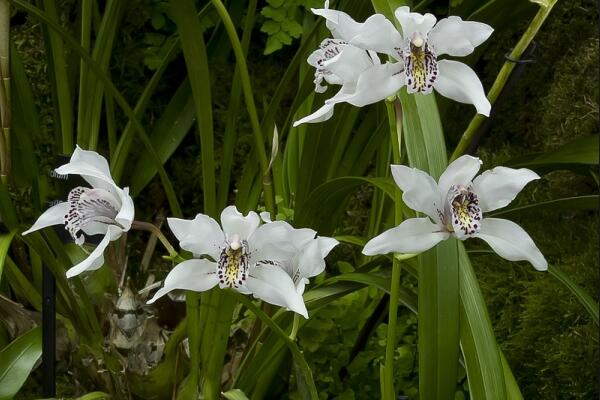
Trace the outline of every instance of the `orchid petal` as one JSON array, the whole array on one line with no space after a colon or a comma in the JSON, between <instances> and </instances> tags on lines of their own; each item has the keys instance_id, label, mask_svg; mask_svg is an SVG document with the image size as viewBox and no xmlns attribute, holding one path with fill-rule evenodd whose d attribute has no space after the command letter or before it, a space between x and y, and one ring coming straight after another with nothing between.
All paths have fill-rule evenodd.
<instances>
[{"instance_id":1,"label":"orchid petal","mask_svg":"<svg viewBox=\"0 0 600 400\"><path fill-rule=\"evenodd\" d=\"M269 222L273 222L271 218L271 216L270 212L264 211L262 212L260 212L259 215L262 221L269 223Z\"/></svg>"},{"instance_id":2,"label":"orchid petal","mask_svg":"<svg viewBox=\"0 0 600 400\"><path fill-rule=\"evenodd\" d=\"M55 169L55 173L62 175L69 175L71 174L80 175L91 185L95 188L101 188L116 194L117 187L111 175L107 160L96 152L84 150L77 145L68 163Z\"/></svg>"},{"instance_id":3,"label":"orchid petal","mask_svg":"<svg viewBox=\"0 0 600 400\"><path fill-rule=\"evenodd\" d=\"M266 265L259 265L251 269L245 286L255 297L274 305L285 307L299 314L308 320L308 313L302 297L297 291L295 286L292 280L288 274L278 266Z\"/></svg>"},{"instance_id":4,"label":"orchid petal","mask_svg":"<svg viewBox=\"0 0 600 400\"><path fill-rule=\"evenodd\" d=\"M472 53L476 47L488 39L493 31L492 27L483 23L472 21L463 21L459 16L450 16L450 17L442 19L435 25L429 34L429 42L432 44L437 55L448 54L452 56L466 56Z\"/></svg>"},{"instance_id":5,"label":"orchid petal","mask_svg":"<svg viewBox=\"0 0 600 400\"><path fill-rule=\"evenodd\" d=\"M190 251L197 255L207 254L216 260L219 256L221 247L225 244L225 236L218 223L210 217L199 213L193 220L189 220L174 218L168 218L167 221L171 230L179 241L182 249Z\"/></svg>"},{"instance_id":6,"label":"orchid petal","mask_svg":"<svg viewBox=\"0 0 600 400\"><path fill-rule=\"evenodd\" d=\"M76 276L85 271L98 269L103 265L104 261L103 253L110 241L117 237L122 233L121 229L115 226L110 225L105 235L101 241L89 255L88 257L78 264L66 271L66 277L69 278Z\"/></svg>"},{"instance_id":7,"label":"orchid petal","mask_svg":"<svg viewBox=\"0 0 600 400\"><path fill-rule=\"evenodd\" d=\"M334 112L334 104L326 104L313 113L298 120L293 123L293 127L296 127L302 124L307 123L315 123L322 122L328 120L333 116Z\"/></svg>"},{"instance_id":8,"label":"orchid petal","mask_svg":"<svg viewBox=\"0 0 600 400\"><path fill-rule=\"evenodd\" d=\"M445 197L450 187L454 185L469 186L471 182L479 170L482 163L480 159L469 155L464 155L451 162L439 178L438 186L440 194Z\"/></svg>"},{"instance_id":9,"label":"orchid petal","mask_svg":"<svg viewBox=\"0 0 600 400\"><path fill-rule=\"evenodd\" d=\"M228 206L221 212L221 224L225 233L230 237L233 235L239 235L242 240L247 240L257 228L260 223L260 217L255 212L251 211L245 216L237 210L236 206Z\"/></svg>"},{"instance_id":10,"label":"orchid petal","mask_svg":"<svg viewBox=\"0 0 600 400\"><path fill-rule=\"evenodd\" d=\"M295 229L288 223L284 221L274 221L260 226L248 240L251 254L251 259L250 264L265 260L276 261L280 261L292 259L296 253L312 240L313 240L316 234L314 230L305 228L301 229Z\"/></svg>"},{"instance_id":11,"label":"orchid petal","mask_svg":"<svg viewBox=\"0 0 600 400\"><path fill-rule=\"evenodd\" d=\"M86 236L95 235L104 235L107 233L109 225L103 222L100 222L92 221L81 227L81 229L84 233Z\"/></svg>"},{"instance_id":12,"label":"orchid petal","mask_svg":"<svg viewBox=\"0 0 600 400\"><path fill-rule=\"evenodd\" d=\"M303 248L298 261L298 268L299 276L303 278L307 278L315 276L324 271L326 265L324 259L327 255L339 242L333 238L323 237L319 237L313 240Z\"/></svg>"},{"instance_id":13,"label":"orchid petal","mask_svg":"<svg viewBox=\"0 0 600 400\"><path fill-rule=\"evenodd\" d=\"M482 85L479 79L473 70L465 64L456 61L448 60L438 60L438 65L439 73L437 78L434 83L434 88L442 95L453 100L463 103L474 105L478 113L487 116L490 114L491 106L486 96Z\"/></svg>"},{"instance_id":14,"label":"orchid petal","mask_svg":"<svg viewBox=\"0 0 600 400\"><path fill-rule=\"evenodd\" d=\"M419 13L411 12L409 6L403 6L396 9L394 13L402 28L403 38L406 39L410 39L414 32L418 32L425 38L427 38L428 34L436 23L436 18L433 14L427 13L423 15Z\"/></svg>"},{"instance_id":15,"label":"orchid petal","mask_svg":"<svg viewBox=\"0 0 600 400\"><path fill-rule=\"evenodd\" d=\"M63 225L65 216L68 212L69 208L69 202L62 202L47 209L36 221L30 228L22 233L22 235L26 235L30 233L52 225Z\"/></svg>"},{"instance_id":16,"label":"orchid petal","mask_svg":"<svg viewBox=\"0 0 600 400\"><path fill-rule=\"evenodd\" d=\"M440 227L436 224L432 223L429 218L413 218L404 221L398 226L388 230L370 240L365 246L362 251L363 254L368 255L386 254L391 252L410 253L419 253L427 250L431 248L441 241L449 238L449 233L445 231L440 231Z\"/></svg>"},{"instance_id":17,"label":"orchid petal","mask_svg":"<svg viewBox=\"0 0 600 400\"><path fill-rule=\"evenodd\" d=\"M402 165L391 165L392 175L396 183L403 193L402 198L405 204L413 210L424 213L435 221L440 221L438 210L443 210L440 193L437 185L433 178L426 173L418 169L409 167Z\"/></svg>"},{"instance_id":18,"label":"orchid petal","mask_svg":"<svg viewBox=\"0 0 600 400\"><path fill-rule=\"evenodd\" d=\"M484 172L473 180L473 191L477 194L481 210L485 212L492 211L507 206L528 183L532 181L541 178L534 172L526 168L514 169L500 166Z\"/></svg>"},{"instance_id":19,"label":"orchid petal","mask_svg":"<svg viewBox=\"0 0 600 400\"><path fill-rule=\"evenodd\" d=\"M393 54L395 47L399 46L402 40L400 33L396 30L393 24L382 14L374 14L362 23L357 22L345 12L325 8L323 9L311 9L314 14L324 17L326 20L326 26L331 32L334 38L341 39L352 45L365 49L371 50L382 53Z\"/></svg>"},{"instance_id":20,"label":"orchid petal","mask_svg":"<svg viewBox=\"0 0 600 400\"><path fill-rule=\"evenodd\" d=\"M134 204L132 199L129 193L129 188L127 187L117 191L119 195L121 204L121 208L115 218L116 221L123 227L124 231L128 231L130 229L132 222L134 218Z\"/></svg>"},{"instance_id":21,"label":"orchid petal","mask_svg":"<svg viewBox=\"0 0 600 400\"><path fill-rule=\"evenodd\" d=\"M374 65L361 73L357 81L355 90L348 93L342 93L342 91L332 98L326 101L326 104L334 104L342 102L347 102L353 105L360 107L383 100L397 92L405 83L405 75L401 63L385 63L387 64Z\"/></svg>"},{"instance_id":22,"label":"orchid petal","mask_svg":"<svg viewBox=\"0 0 600 400\"><path fill-rule=\"evenodd\" d=\"M485 240L495 252L502 257L510 261L516 261L527 260L538 270L542 271L547 270L547 262L544 257L527 232L514 222L505 219L489 218L484 218L481 223L481 230L474 236Z\"/></svg>"},{"instance_id":23,"label":"orchid petal","mask_svg":"<svg viewBox=\"0 0 600 400\"><path fill-rule=\"evenodd\" d=\"M342 51L337 55L328 60L323 62L323 67L334 75L340 78L342 82L356 82L363 71L364 71L374 65L373 60L367 51L351 45L346 45Z\"/></svg>"},{"instance_id":24,"label":"orchid petal","mask_svg":"<svg viewBox=\"0 0 600 400\"><path fill-rule=\"evenodd\" d=\"M184 290L189 290L197 292L207 291L218 284L218 279L216 273L216 263L203 259L191 259L182 262L175 266L169 273L165 279L163 287L157 291L153 297L146 303L150 304L154 302L159 298L172 291L177 289Z\"/></svg>"}]
</instances>

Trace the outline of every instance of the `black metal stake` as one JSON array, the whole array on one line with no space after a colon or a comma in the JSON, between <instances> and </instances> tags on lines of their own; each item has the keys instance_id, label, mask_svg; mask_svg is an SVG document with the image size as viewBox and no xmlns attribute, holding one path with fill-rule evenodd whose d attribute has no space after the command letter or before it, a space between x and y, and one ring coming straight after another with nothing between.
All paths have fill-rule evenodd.
<instances>
[{"instance_id":1,"label":"black metal stake","mask_svg":"<svg viewBox=\"0 0 600 400\"><path fill-rule=\"evenodd\" d=\"M56 386L55 381L56 373L55 369L56 347L56 334L55 293L56 289L54 276L47 266L44 265L42 275L42 294L43 298L42 311L42 360L43 382L43 396L47 398L56 396Z\"/></svg>"}]
</instances>

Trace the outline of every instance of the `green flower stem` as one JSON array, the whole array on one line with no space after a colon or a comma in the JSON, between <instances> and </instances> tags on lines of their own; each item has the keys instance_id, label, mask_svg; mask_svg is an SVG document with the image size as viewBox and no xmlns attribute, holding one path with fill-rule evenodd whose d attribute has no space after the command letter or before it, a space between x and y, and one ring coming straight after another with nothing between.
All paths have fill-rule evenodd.
<instances>
[{"instance_id":1,"label":"green flower stem","mask_svg":"<svg viewBox=\"0 0 600 400\"><path fill-rule=\"evenodd\" d=\"M299 314L295 313L294 314L293 321L292 330L289 336L291 340L296 340L298 330L300 321L300 317Z\"/></svg>"},{"instance_id":2,"label":"green flower stem","mask_svg":"<svg viewBox=\"0 0 600 400\"><path fill-rule=\"evenodd\" d=\"M174 259L179 257L178 253L161 231L157 226L151 223L139 221L132 221L132 229L148 231L156 235L163 245L168 252L170 257L174 258ZM183 259L179 259L175 261L183 261Z\"/></svg>"},{"instance_id":3,"label":"green flower stem","mask_svg":"<svg viewBox=\"0 0 600 400\"><path fill-rule=\"evenodd\" d=\"M396 341L397 309L398 309L398 295L400 288L401 266L400 262L395 256L393 262L391 288L389 306L387 338L386 340L385 363L383 370L383 381L382 393L385 398L395 398L394 381L394 356ZM394 163L399 164L401 161L401 155L402 113L402 108L399 100L396 97L393 102L386 101L387 114L388 116L392 150ZM398 225L402 222L402 203L400 191L396 189L395 194L395 224Z\"/></svg>"},{"instance_id":4,"label":"green flower stem","mask_svg":"<svg viewBox=\"0 0 600 400\"><path fill-rule=\"evenodd\" d=\"M273 219L275 216L275 203L274 192L271 174L269 166L269 159L265 147L265 140L261 128L254 100L246 61L242 47L234 25L223 3L219 0L212 0L212 3L220 17L227 32L234 52L239 70L239 74L246 103L247 110L249 115L255 142L255 149L259 162L263 176L262 182L264 194L264 198L266 210L270 212Z\"/></svg>"},{"instance_id":5,"label":"green flower stem","mask_svg":"<svg viewBox=\"0 0 600 400\"><path fill-rule=\"evenodd\" d=\"M514 60L519 60L536 35L555 4L557 0L550 0L547 6L541 6L525 32L510 54L510 58ZM461 138L450 159L450 162L463 155L473 140L481 124L485 121L486 117L478 113L471 121ZM496 101L517 63L510 61L506 61L500 71L487 96L489 101L493 106Z\"/></svg>"}]
</instances>

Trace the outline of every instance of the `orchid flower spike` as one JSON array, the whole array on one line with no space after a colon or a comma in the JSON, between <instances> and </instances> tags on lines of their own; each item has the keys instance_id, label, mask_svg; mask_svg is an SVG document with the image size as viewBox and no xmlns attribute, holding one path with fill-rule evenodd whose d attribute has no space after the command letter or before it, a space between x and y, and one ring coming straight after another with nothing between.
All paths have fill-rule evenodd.
<instances>
[{"instance_id":1,"label":"orchid flower spike","mask_svg":"<svg viewBox=\"0 0 600 400\"><path fill-rule=\"evenodd\" d=\"M93 151L86 151L77 146L68 163L56 169L55 172L60 175L78 174L89 183L92 188L82 187L76 187L69 192L67 201L55 205L44 212L38 219L31 228L22 233L24 235L52 225L63 225L77 245L83 246L85 241L85 235L105 235L101 241L86 259L68 270L65 275L69 278L75 276L84 271L98 269L103 265L104 261L103 253L110 241L118 239L122 234L130 229L134 216L134 204L127 187L123 189L117 186L111 176L108 163L105 158Z\"/></svg>"},{"instance_id":2,"label":"orchid flower spike","mask_svg":"<svg viewBox=\"0 0 600 400\"><path fill-rule=\"evenodd\" d=\"M402 198L405 204L414 210L425 214L429 217L407 219L398 226L384 232L369 241L362 250L364 255L384 254L392 252L409 253L418 253L428 250L441 241L453 236L461 240L476 237L485 240L497 254L510 261L528 260L537 270L547 270L547 262L529 235L518 225L508 220L495 218L483 218L482 213L491 211L507 206L523 188L526 184L540 177L530 169L514 169L499 166L485 172L473 179L480 169L481 160L465 154L450 164L440 178L437 184L432 177L420 170L401 165L391 165L394 180L403 192Z\"/></svg>"},{"instance_id":3,"label":"orchid flower spike","mask_svg":"<svg viewBox=\"0 0 600 400\"><path fill-rule=\"evenodd\" d=\"M334 36L352 46L389 55L398 61L403 66L401 75L409 93L429 94L434 89L442 95L459 102L473 104L479 113L489 117L491 106L485 95L482 84L473 70L465 64L451 60L438 60L439 56L446 54L452 56L466 56L472 53L475 47L486 41L493 31L489 25L472 21L463 21L459 16L452 16L437 21L435 16L429 13L423 14L411 12L409 7L403 6L396 9L395 16L403 31L398 31L392 23L381 14L372 15L363 23L358 23L345 13L326 7L322 9L312 9L313 13L326 18L328 27ZM352 102L354 97L350 94L337 100Z\"/></svg>"},{"instance_id":4,"label":"orchid flower spike","mask_svg":"<svg viewBox=\"0 0 600 400\"><path fill-rule=\"evenodd\" d=\"M152 303L172 290L181 289L200 292L208 290L218 285L221 289L230 288L244 294L252 294L257 298L275 305L285 307L307 318L308 313L301 294L297 290L293 280L283 267L292 261L297 251L297 246L302 246L313 240L316 232L309 229L294 229L288 222L276 221L260 225L260 216L253 211L244 216L233 206L229 206L221 213L221 226L209 216L198 214L193 221L168 217L169 226L179 241L181 248L192 252L195 258L181 262L166 277L164 285L148 303ZM211 260L202 256L209 256Z\"/></svg>"}]
</instances>

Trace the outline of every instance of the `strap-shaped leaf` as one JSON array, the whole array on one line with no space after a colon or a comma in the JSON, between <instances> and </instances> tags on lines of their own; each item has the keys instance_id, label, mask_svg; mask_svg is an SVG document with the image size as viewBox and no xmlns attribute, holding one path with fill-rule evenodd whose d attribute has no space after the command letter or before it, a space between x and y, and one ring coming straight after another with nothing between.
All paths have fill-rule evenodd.
<instances>
[{"instance_id":1,"label":"strap-shaped leaf","mask_svg":"<svg viewBox=\"0 0 600 400\"><path fill-rule=\"evenodd\" d=\"M35 364L42 354L42 332L40 327L36 327L21 336L12 342L0 351L0 400L8 400L13 398L17 393L29 375Z\"/></svg>"}]
</instances>

